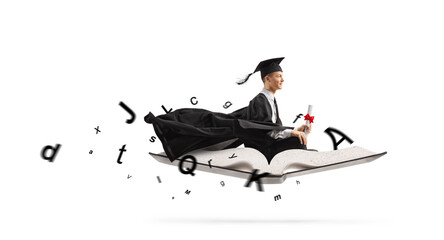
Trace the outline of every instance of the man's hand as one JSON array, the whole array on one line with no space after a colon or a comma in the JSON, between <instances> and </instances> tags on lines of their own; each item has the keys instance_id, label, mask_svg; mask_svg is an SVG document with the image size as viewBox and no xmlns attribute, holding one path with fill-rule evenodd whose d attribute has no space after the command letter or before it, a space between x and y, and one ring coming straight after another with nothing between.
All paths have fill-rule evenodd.
<instances>
[{"instance_id":1,"label":"man's hand","mask_svg":"<svg viewBox=\"0 0 444 240\"><path fill-rule=\"evenodd\" d=\"M311 125L303 124L296 130L292 130L291 135L293 137L298 137L302 145L307 145L307 137L305 133L304 132L305 128L309 134L311 132Z\"/></svg>"},{"instance_id":2,"label":"man's hand","mask_svg":"<svg viewBox=\"0 0 444 240\"><path fill-rule=\"evenodd\" d=\"M301 125L298 129L297 127L297 131L304 132L305 129L307 129L307 133L310 133L311 131L311 123L310 125L305 124Z\"/></svg>"},{"instance_id":3,"label":"man's hand","mask_svg":"<svg viewBox=\"0 0 444 240\"><path fill-rule=\"evenodd\" d=\"M306 145L307 143L307 138L304 132L303 131L299 131L299 127L297 132L297 130L292 130L291 132L291 136L294 137L298 137L301 144Z\"/></svg>"}]
</instances>

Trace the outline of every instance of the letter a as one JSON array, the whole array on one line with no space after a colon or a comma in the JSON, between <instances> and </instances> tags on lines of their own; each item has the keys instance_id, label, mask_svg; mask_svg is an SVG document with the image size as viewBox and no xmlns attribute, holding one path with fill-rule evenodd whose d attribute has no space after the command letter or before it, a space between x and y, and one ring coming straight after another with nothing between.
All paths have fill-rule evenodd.
<instances>
[{"instance_id":1,"label":"letter a","mask_svg":"<svg viewBox=\"0 0 444 240\"><path fill-rule=\"evenodd\" d=\"M329 135L332 140L333 144L334 151L335 150L337 150L337 146L344 140L347 140L351 145L353 142L353 140L351 139L346 135L340 131L334 128L328 127L324 132ZM336 141L336 139L332 132L334 132L338 134L343 137L338 141Z\"/></svg>"}]
</instances>

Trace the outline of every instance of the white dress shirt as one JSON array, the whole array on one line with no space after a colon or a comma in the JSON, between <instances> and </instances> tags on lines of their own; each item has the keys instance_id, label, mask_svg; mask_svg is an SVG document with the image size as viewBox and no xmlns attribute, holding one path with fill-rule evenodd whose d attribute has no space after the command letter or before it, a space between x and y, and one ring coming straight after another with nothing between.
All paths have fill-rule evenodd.
<instances>
[{"instance_id":1,"label":"white dress shirt","mask_svg":"<svg viewBox=\"0 0 444 240\"><path fill-rule=\"evenodd\" d=\"M275 99L274 94L264 88L263 88L261 92L260 93L264 94L268 101L272 110L272 122L276 124L277 118L276 108L274 102ZM291 137L291 129L286 129L284 130L273 130L269 132L268 131L268 135L275 139L280 138L284 139L287 138Z\"/></svg>"}]
</instances>

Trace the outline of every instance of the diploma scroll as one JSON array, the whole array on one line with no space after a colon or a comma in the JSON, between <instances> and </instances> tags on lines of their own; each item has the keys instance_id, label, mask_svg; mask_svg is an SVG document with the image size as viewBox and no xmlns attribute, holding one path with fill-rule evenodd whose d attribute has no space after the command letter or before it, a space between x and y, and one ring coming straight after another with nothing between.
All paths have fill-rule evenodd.
<instances>
[{"instance_id":1,"label":"diploma scroll","mask_svg":"<svg viewBox=\"0 0 444 240\"><path fill-rule=\"evenodd\" d=\"M308 105L308 111L307 112L310 117L312 113L312 111L313 106L312 105ZM310 125L310 120L306 120L306 124L309 125ZM307 131L305 127L304 132L307 136Z\"/></svg>"}]
</instances>

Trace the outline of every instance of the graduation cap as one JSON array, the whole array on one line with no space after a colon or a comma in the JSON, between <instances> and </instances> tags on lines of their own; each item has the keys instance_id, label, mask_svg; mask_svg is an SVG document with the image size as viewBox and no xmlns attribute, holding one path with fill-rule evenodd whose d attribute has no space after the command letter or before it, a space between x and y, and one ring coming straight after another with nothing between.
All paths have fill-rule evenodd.
<instances>
[{"instance_id":1,"label":"graduation cap","mask_svg":"<svg viewBox=\"0 0 444 240\"><path fill-rule=\"evenodd\" d=\"M243 84L248 80L251 75L258 71L261 71L261 77L262 79L267 75L270 73L278 71L282 71L282 69L279 64L284 58L285 57L280 57L282 58L276 58L265 60L259 63L254 72L250 73L245 77L236 82L238 83L236 84Z\"/></svg>"}]
</instances>

